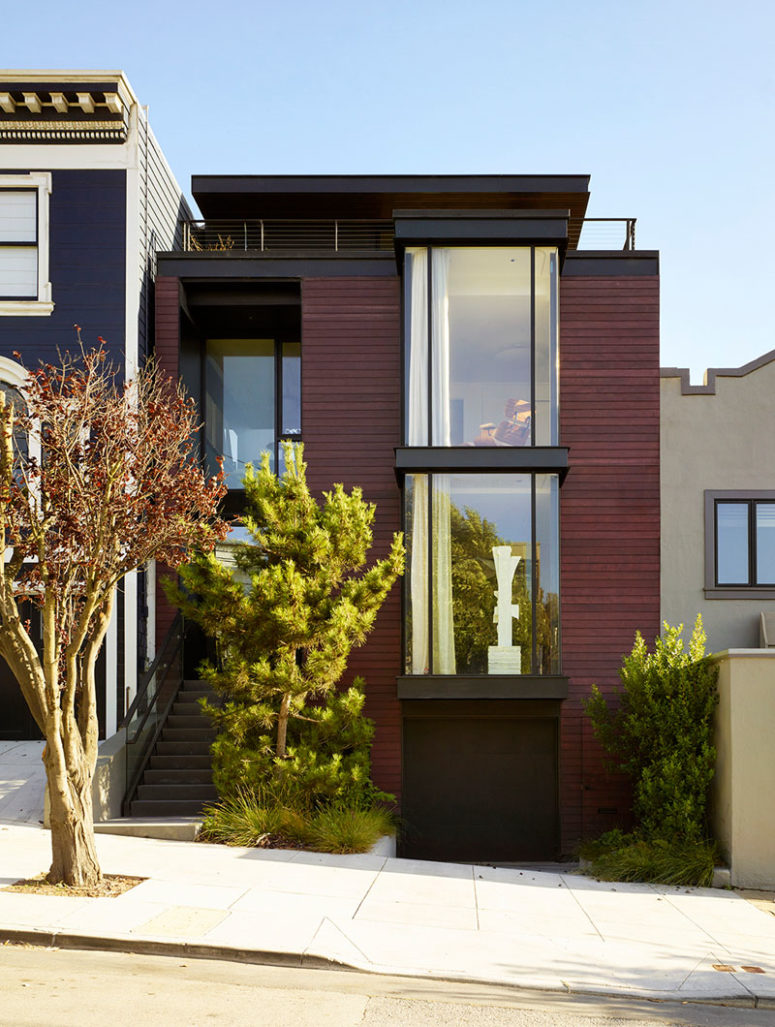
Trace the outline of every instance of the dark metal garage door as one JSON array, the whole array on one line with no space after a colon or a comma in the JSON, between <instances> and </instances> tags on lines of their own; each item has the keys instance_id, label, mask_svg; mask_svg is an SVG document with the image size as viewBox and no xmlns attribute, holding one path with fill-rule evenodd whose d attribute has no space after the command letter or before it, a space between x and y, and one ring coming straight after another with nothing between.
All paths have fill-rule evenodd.
<instances>
[{"instance_id":1,"label":"dark metal garage door","mask_svg":"<svg viewBox=\"0 0 775 1027\"><path fill-rule=\"evenodd\" d=\"M411 858L487 862L505 862L556 859L559 851L558 784L558 714L545 712L549 703L492 702L404 703L403 746L402 855Z\"/></svg>"}]
</instances>

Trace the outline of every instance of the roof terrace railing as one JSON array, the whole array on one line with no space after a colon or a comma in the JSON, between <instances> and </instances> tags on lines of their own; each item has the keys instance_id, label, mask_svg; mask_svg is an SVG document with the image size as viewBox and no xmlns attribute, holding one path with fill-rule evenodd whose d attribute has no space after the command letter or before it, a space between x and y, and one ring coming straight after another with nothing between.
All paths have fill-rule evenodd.
<instances>
[{"instance_id":1,"label":"roof terrace railing","mask_svg":"<svg viewBox=\"0 0 775 1027\"><path fill-rule=\"evenodd\" d=\"M569 234L571 238L577 237L576 249L588 250L635 250L635 218L569 218Z\"/></svg>"},{"instance_id":2,"label":"roof terrace railing","mask_svg":"<svg viewBox=\"0 0 775 1027\"><path fill-rule=\"evenodd\" d=\"M391 252L394 247L394 225L391 219L369 220L337 219L316 220L272 219L248 220L186 220L182 222L183 251L234 253L247 251L273 254L299 252L343 253L364 252ZM579 249L604 249L633 250L635 246L635 218L569 218L569 245Z\"/></svg>"},{"instance_id":3,"label":"roof terrace railing","mask_svg":"<svg viewBox=\"0 0 775 1027\"><path fill-rule=\"evenodd\" d=\"M231 220L183 221L183 250L191 252L221 252L244 251L275 252L302 251L341 252L364 251L393 251L393 220L319 220L260 219L256 220Z\"/></svg>"}]
</instances>

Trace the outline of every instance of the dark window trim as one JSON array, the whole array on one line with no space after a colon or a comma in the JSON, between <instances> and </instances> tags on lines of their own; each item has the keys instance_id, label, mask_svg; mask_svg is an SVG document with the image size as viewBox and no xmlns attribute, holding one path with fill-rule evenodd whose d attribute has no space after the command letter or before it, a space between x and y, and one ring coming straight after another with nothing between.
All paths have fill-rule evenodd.
<instances>
[{"instance_id":1,"label":"dark window trim","mask_svg":"<svg viewBox=\"0 0 775 1027\"><path fill-rule=\"evenodd\" d=\"M529 674L516 676L506 675L401 675L397 677L397 697L402 700L449 700L472 699L480 700L515 699L527 700L534 699L561 700L567 698L569 679L562 675L541 675Z\"/></svg>"},{"instance_id":2,"label":"dark window trim","mask_svg":"<svg viewBox=\"0 0 775 1027\"><path fill-rule=\"evenodd\" d=\"M558 473L561 484L569 470L569 448L564 446L519 446L485 447L466 446L458 447L417 447L401 446L395 448L395 470L399 478L408 473L435 472L444 473L468 472L479 473L500 473L504 472L527 473Z\"/></svg>"},{"instance_id":3,"label":"dark window trim","mask_svg":"<svg viewBox=\"0 0 775 1027\"><path fill-rule=\"evenodd\" d=\"M704 490L705 549L705 581L704 588L705 598L711 600L729 599L746 600L754 600L775 599L775 585L738 584L720 585L716 581L716 512L718 502L734 502L747 503L749 510L749 562L751 578L755 571L755 524L752 525L751 520L757 502L775 502L775 490Z\"/></svg>"}]
</instances>

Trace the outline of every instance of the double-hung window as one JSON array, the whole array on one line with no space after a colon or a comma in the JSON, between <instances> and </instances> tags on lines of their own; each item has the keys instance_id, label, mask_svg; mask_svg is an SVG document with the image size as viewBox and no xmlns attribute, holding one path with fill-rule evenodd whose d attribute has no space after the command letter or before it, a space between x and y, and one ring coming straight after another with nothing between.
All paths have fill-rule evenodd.
<instances>
[{"instance_id":1,"label":"double-hung window","mask_svg":"<svg viewBox=\"0 0 775 1027\"><path fill-rule=\"evenodd\" d=\"M763 591L775 593L775 491L709 491L705 493L706 511L706 591L742 590L753 598L762 596Z\"/></svg>"},{"instance_id":2,"label":"double-hung window","mask_svg":"<svg viewBox=\"0 0 775 1027\"><path fill-rule=\"evenodd\" d=\"M53 311L49 278L49 196L51 192L51 173L31 173L26 175L0 175L0 315L47 315Z\"/></svg>"}]
</instances>

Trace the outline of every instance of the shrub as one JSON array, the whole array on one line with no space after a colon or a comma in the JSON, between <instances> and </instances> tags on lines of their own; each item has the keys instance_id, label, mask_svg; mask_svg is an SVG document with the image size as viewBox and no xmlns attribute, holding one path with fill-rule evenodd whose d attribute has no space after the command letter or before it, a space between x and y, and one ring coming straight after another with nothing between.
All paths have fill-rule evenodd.
<instances>
[{"instance_id":1,"label":"shrub","mask_svg":"<svg viewBox=\"0 0 775 1027\"><path fill-rule=\"evenodd\" d=\"M595 685L585 707L598 739L620 769L632 778L634 790L634 810L642 838L682 844L703 842L708 836L707 813L710 787L715 767L716 752L712 743L713 715L718 701L717 686L718 669L705 654L705 635L698 615L687 653L682 638L683 625L674 628L666 624L663 637L657 639L651 653L639 632L631 653L624 660L620 674L623 686L618 706L612 708Z\"/></svg>"}]
</instances>

